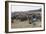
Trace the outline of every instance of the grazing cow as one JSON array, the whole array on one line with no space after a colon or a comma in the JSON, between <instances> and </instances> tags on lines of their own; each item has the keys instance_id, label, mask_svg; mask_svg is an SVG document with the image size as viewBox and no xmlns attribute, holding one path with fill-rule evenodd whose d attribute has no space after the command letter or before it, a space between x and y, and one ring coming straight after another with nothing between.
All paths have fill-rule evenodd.
<instances>
[{"instance_id":1,"label":"grazing cow","mask_svg":"<svg viewBox=\"0 0 46 34\"><path fill-rule=\"evenodd\" d=\"M21 17L21 21L23 21L27 20L27 17L25 16L23 17Z\"/></svg>"},{"instance_id":2,"label":"grazing cow","mask_svg":"<svg viewBox=\"0 0 46 34\"><path fill-rule=\"evenodd\" d=\"M11 21L13 24L14 19L16 19L16 16L12 16L14 17L11 17Z\"/></svg>"},{"instance_id":3,"label":"grazing cow","mask_svg":"<svg viewBox=\"0 0 46 34\"><path fill-rule=\"evenodd\" d=\"M41 16L39 16L41 15L37 16L37 20L38 18L41 22Z\"/></svg>"},{"instance_id":4,"label":"grazing cow","mask_svg":"<svg viewBox=\"0 0 46 34\"><path fill-rule=\"evenodd\" d=\"M36 16L38 21L39 19L41 22L41 14L37 14Z\"/></svg>"},{"instance_id":5,"label":"grazing cow","mask_svg":"<svg viewBox=\"0 0 46 34\"><path fill-rule=\"evenodd\" d=\"M16 15L16 20L20 19L19 20L22 18L21 17L19 14L17 17Z\"/></svg>"},{"instance_id":6,"label":"grazing cow","mask_svg":"<svg viewBox=\"0 0 46 34\"><path fill-rule=\"evenodd\" d=\"M30 25L32 23L31 16L28 16L29 22Z\"/></svg>"},{"instance_id":7,"label":"grazing cow","mask_svg":"<svg viewBox=\"0 0 46 34\"><path fill-rule=\"evenodd\" d=\"M23 21L27 20L27 17L22 15L20 17L20 15L17 17L15 18L21 20L19 21Z\"/></svg>"}]
</instances>

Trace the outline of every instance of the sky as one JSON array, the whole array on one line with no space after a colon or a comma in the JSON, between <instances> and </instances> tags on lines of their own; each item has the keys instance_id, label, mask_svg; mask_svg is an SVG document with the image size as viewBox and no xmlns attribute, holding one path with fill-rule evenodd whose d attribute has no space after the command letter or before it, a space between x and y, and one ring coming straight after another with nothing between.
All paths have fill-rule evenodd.
<instances>
[{"instance_id":1,"label":"sky","mask_svg":"<svg viewBox=\"0 0 46 34\"><path fill-rule=\"evenodd\" d=\"M11 7L13 13L14 12L19 12L24 11L22 12L26 11L31 10L36 10L41 8L41 6L40 6L36 4L37 5L33 5L23 4L18 4L20 5L16 4L18 5L12 5L12 9Z\"/></svg>"}]
</instances>

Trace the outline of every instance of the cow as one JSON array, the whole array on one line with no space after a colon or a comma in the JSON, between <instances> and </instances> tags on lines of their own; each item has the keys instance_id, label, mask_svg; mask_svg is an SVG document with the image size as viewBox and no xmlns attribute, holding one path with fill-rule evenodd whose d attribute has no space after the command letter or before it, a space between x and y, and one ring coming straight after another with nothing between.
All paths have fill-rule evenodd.
<instances>
[{"instance_id":1,"label":"cow","mask_svg":"<svg viewBox=\"0 0 46 34\"><path fill-rule=\"evenodd\" d=\"M19 21L23 21L27 20L27 17L22 15L20 15L17 17L15 18L21 20Z\"/></svg>"},{"instance_id":2,"label":"cow","mask_svg":"<svg viewBox=\"0 0 46 34\"><path fill-rule=\"evenodd\" d=\"M14 23L14 19L16 19L16 17L14 16L12 17L11 18L11 22Z\"/></svg>"},{"instance_id":3,"label":"cow","mask_svg":"<svg viewBox=\"0 0 46 34\"><path fill-rule=\"evenodd\" d=\"M25 16L23 17L22 15L21 20L22 21L28 20L27 19L27 17Z\"/></svg>"}]
</instances>

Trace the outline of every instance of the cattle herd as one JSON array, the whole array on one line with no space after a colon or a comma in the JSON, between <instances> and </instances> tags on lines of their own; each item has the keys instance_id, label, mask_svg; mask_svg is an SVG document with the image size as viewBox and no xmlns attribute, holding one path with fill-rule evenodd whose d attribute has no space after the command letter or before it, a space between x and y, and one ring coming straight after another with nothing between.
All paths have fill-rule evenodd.
<instances>
[{"instance_id":1,"label":"cattle herd","mask_svg":"<svg viewBox=\"0 0 46 34\"><path fill-rule=\"evenodd\" d=\"M40 13L38 14L32 13L32 14L20 15L22 14L18 15L20 14L16 15L15 14L12 18L11 16L11 22L14 23L14 19L18 20L23 21L29 20L29 24L33 23L32 22L40 20L41 22L41 14ZM33 20L34 19L36 20Z\"/></svg>"}]
</instances>

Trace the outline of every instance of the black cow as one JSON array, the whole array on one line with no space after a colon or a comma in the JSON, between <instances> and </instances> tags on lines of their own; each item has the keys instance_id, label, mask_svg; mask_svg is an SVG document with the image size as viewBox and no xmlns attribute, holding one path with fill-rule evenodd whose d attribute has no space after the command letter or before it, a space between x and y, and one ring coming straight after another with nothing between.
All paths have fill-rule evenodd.
<instances>
[{"instance_id":1,"label":"black cow","mask_svg":"<svg viewBox=\"0 0 46 34\"><path fill-rule=\"evenodd\" d=\"M13 24L14 19L16 19L16 16L12 16L14 17L11 17L11 21Z\"/></svg>"},{"instance_id":2,"label":"black cow","mask_svg":"<svg viewBox=\"0 0 46 34\"><path fill-rule=\"evenodd\" d=\"M23 21L27 20L27 17L25 16L23 17L21 17L21 21Z\"/></svg>"}]
</instances>

